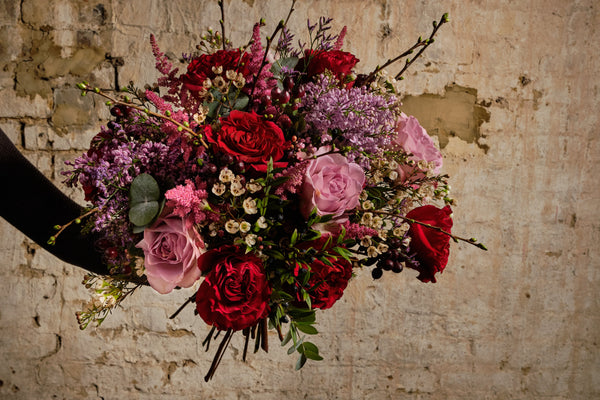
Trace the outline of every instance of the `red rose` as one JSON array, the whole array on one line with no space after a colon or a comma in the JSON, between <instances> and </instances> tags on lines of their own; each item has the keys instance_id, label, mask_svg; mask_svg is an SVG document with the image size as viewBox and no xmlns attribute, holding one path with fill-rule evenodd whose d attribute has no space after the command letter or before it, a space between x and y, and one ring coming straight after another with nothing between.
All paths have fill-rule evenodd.
<instances>
[{"instance_id":1,"label":"red rose","mask_svg":"<svg viewBox=\"0 0 600 400\"><path fill-rule=\"evenodd\" d=\"M411 252L415 253L415 259L419 262L418 266L409 264L408 266L421 272L417 278L424 282L436 282L435 273L442 272L448 262L450 237L436 230L413 223L409 229L408 234L411 238L410 247ZM431 205L416 208L409 212L405 217L427 224L438 227L450 234L453 222L450 216L452 211L449 205L441 209Z\"/></svg>"},{"instance_id":2,"label":"red rose","mask_svg":"<svg viewBox=\"0 0 600 400\"><path fill-rule=\"evenodd\" d=\"M244 77L248 77L249 73L247 67L249 57L247 53L241 53L239 49L234 50L220 50L212 54L205 54L193 59L188 66L186 74L181 77L183 83L183 87L191 91L200 91L203 87L203 82L208 78L212 79L217 76L212 69L214 67L223 66L223 72L221 76L225 77L225 71L230 70L243 73ZM240 62L240 56L242 57Z\"/></svg>"},{"instance_id":3,"label":"red rose","mask_svg":"<svg viewBox=\"0 0 600 400\"><path fill-rule=\"evenodd\" d=\"M271 121L266 120L252 111L251 113L234 110L225 118L221 118L221 129L217 131L205 131L207 140L214 145L217 151L230 155L236 160L248 164L253 170L263 172L267 170L267 165L271 157L274 162L274 168L286 167L288 163L280 161L287 146L281 128Z\"/></svg>"},{"instance_id":4,"label":"red rose","mask_svg":"<svg viewBox=\"0 0 600 400\"><path fill-rule=\"evenodd\" d=\"M310 286L309 293L311 300L312 308L326 309L332 307L335 302L341 298L350 278L352 275L352 264L343 258L334 259L329 257L330 266L318 260L313 261L310 266L310 270L311 276L308 282Z\"/></svg>"},{"instance_id":5,"label":"red rose","mask_svg":"<svg viewBox=\"0 0 600 400\"><path fill-rule=\"evenodd\" d=\"M304 67L309 78L323 73L328 69L342 83L346 75L350 74L352 69L359 60L355 56L350 53L337 50L325 51L305 50L304 58L301 59L298 64Z\"/></svg>"},{"instance_id":6,"label":"red rose","mask_svg":"<svg viewBox=\"0 0 600 400\"><path fill-rule=\"evenodd\" d=\"M234 245L226 245L203 254L198 261L198 266L203 272L210 271L199 288L196 296L197 310L205 322L222 330L232 329L241 330L252 326L268 315L271 290L260 259L252 254L245 254L243 250Z\"/></svg>"}]
</instances>

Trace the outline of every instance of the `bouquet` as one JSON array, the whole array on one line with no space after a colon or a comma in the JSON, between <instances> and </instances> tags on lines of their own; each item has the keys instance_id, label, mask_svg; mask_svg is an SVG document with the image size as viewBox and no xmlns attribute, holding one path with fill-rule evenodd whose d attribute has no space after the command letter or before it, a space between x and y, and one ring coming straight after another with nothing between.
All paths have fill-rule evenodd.
<instances>
[{"instance_id":1,"label":"bouquet","mask_svg":"<svg viewBox=\"0 0 600 400\"><path fill-rule=\"evenodd\" d=\"M110 311L143 284L164 295L178 288L191 288L192 294L172 318L188 304L195 303L195 313L213 328L204 343L207 348L220 332L225 332L205 380L213 375L233 334L240 331L245 341L243 356L245 361L251 338L255 349L268 350L268 329L276 330L282 345L290 344L289 354L298 353L297 369L308 360L322 360L317 346L305 338L318 333L315 324L316 310L331 308L342 296L356 269L368 267L374 279L409 268L419 271L418 280L434 283L447 264L450 240L462 240L484 249L483 243L453 235L448 177L441 174L442 156L434 142L414 117L403 114L399 93L401 75L434 40L435 33L448 20L447 13L434 23L429 39L419 38L410 49L367 74L356 74L359 59L342 49L346 28L332 35L331 18L308 24L309 42L296 42L287 25L295 3L287 16L265 40L260 34L265 22L255 23L249 43L235 48L226 37L224 14L220 31L207 30L195 53L184 56L188 68L181 72L174 67L151 36L152 48L161 77L155 85L140 91L132 84L116 93L80 83L83 96L90 91L105 98L114 118L93 138L89 150L69 165L66 184L81 187L90 206L80 218L59 227L51 242L74 221L98 237L97 243L111 272L109 276L85 275L84 284L93 292L92 301L77 316L82 330L92 322L100 324ZM393 78L383 68L404 59L404 68Z\"/></svg>"}]
</instances>

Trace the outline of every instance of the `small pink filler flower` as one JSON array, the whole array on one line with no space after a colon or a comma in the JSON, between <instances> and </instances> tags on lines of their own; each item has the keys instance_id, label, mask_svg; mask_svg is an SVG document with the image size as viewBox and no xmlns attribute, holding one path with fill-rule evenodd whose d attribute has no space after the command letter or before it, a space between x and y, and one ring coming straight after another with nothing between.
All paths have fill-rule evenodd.
<instances>
[{"instance_id":1,"label":"small pink filler flower","mask_svg":"<svg viewBox=\"0 0 600 400\"><path fill-rule=\"evenodd\" d=\"M145 258L145 273L151 287L161 294L169 293L176 287L190 287L200 278L201 272L197 265L197 258L205 252L204 243L193 227L190 220L172 214L158 219L154 225L144 230L144 238L135 246L144 250Z\"/></svg>"}]
</instances>

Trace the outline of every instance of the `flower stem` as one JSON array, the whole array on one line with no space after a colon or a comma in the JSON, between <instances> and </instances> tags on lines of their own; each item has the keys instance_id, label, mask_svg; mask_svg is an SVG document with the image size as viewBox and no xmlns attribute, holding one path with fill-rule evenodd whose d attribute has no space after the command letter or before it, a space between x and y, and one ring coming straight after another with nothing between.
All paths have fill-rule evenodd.
<instances>
[{"instance_id":1,"label":"flower stem","mask_svg":"<svg viewBox=\"0 0 600 400\"><path fill-rule=\"evenodd\" d=\"M233 334L233 331L230 327L226 332L226 333L222 340L216 353L210 368L208 372L204 378L205 382L207 382L213 377L216 370L229 343Z\"/></svg>"},{"instance_id":2,"label":"flower stem","mask_svg":"<svg viewBox=\"0 0 600 400\"><path fill-rule=\"evenodd\" d=\"M410 224L415 224L419 225L435 230L448 236L452 238L454 242L462 241L470 244L487 251L487 247L483 244L478 242L476 238L465 238L454 235L451 233L446 231L439 227L422 222L400 215L396 213L383 211L373 210L361 210L362 211L366 211L370 212L374 214L386 215L400 218L401 219Z\"/></svg>"},{"instance_id":3,"label":"flower stem","mask_svg":"<svg viewBox=\"0 0 600 400\"><path fill-rule=\"evenodd\" d=\"M169 318L169 319L173 319L190 303L195 300L196 297L196 293L193 295L184 302Z\"/></svg>"}]
</instances>

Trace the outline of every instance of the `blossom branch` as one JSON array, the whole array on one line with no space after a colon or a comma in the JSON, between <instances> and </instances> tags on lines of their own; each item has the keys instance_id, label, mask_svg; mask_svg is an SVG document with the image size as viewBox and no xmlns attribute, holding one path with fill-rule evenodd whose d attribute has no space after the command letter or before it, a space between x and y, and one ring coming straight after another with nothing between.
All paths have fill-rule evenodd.
<instances>
[{"instance_id":1,"label":"blossom branch","mask_svg":"<svg viewBox=\"0 0 600 400\"><path fill-rule=\"evenodd\" d=\"M203 146L207 148L210 146L203 140L202 136L189 127L188 123L181 123L168 115L152 111L147 108L134 104L127 100L127 98L123 101L115 98L107 94L98 88L96 87L92 87L85 82L77 84L78 88L82 90L82 93L92 92L101 96L108 100L107 105L119 105L135 109L144 113L170 122L176 125L178 130L187 132L193 137L200 141Z\"/></svg>"},{"instance_id":2,"label":"blossom branch","mask_svg":"<svg viewBox=\"0 0 600 400\"><path fill-rule=\"evenodd\" d=\"M267 42L265 47L264 52L263 58L259 69L254 80L250 94L251 98L254 94L255 88L264 67L265 67L268 54L268 52L273 42L275 37L286 25L291 15L294 10L295 0L293 0L286 20L281 20L278 24L271 36L267 36ZM261 18L261 25L263 21Z\"/></svg>"},{"instance_id":3,"label":"blossom branch","mask_svg":"<svg viewBox=\"0 0 600 400\"><path fill-rule=\"evenodd\" d=\"M383 211L373 210L366 210L362 209L359 211L370 212L374 214L385 215L396 217L401 219L410 224L415 224L419 225L435 230L448 236L452 238L454 242L462 241L473 245L483 250L487 251L487 247L483 243L478 242L476 238L465 238L457 236L439 227L432 225L403 216L396 213Z\"/></svg>"},{"instance_id":4,"label":"blossom branch","mask_svg":"<svg viewBox=\"0 0 600 400\"><path fill-rule=\"evenodd\" d=\"M222 34L222 44L223 50L226 50L226 46L225 25L225 21L224 4L223 0L218 0L218 4L220 8L221 16L220 22Z\"/></svg>"},{"instance_id":5,"label":"blossom branch","mask_svg":"<svg viewBox=\"0 0 600 400\"><path fill-rule=\"evenodd\" d=\"M434 29L428 39L425 40L423 46L413 59L407 59L405 65L401 71L395 76L395 79L401 79L402 75L426 49L430 45L434 42L434 37L437 32L441 26L449 21L447 13L444 13L441 18L439 22L433 21L433 25Z\"/></svg>"},{"instance_id":6,"label":"blossom branch","mask_svg":"<svg viewBox=\"0 0 600 400\"><path fill-rule=\"evenodd\" d=\"M58 236L67 228L74 223L76 224L80 224L82 219L87 217L100 210L97 208L93 208L88 211L82 215L74 219L63 225L55 225L55 229L57 229L58 230L56 234L50 237L47 242L50 245L54 245Z\"/></svg>"},{"instance_id":7,"label":"blossom branch","mask_svg":"<svg viewBox=\"0 0 600 400\"><path fill-rule=\"evenodd\" d=\"M421 47L421 49L414 58L407 61L404 67L395 77L395 79L400 79L402 75L405 71L424 51L428 46L434 42L434 36L443 24L449 21L447 12L441 18L439 22L433 21L434 29L428 39L423 40L420 36L415 44L407 50L393 59L389 59L381 66L379 66L369 74L365 80L366 82L370 82L377 73L390 65L411 54L418 48Z\"/></svg>"}]
</instances>

